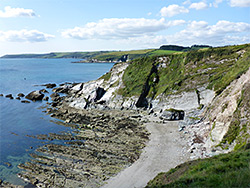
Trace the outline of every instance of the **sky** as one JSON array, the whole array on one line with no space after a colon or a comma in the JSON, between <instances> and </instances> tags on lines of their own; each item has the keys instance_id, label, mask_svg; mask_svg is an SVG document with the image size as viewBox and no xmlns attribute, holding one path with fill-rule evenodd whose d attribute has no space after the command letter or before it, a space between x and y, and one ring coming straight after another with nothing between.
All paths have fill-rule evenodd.
<instances>
[{"instance_id":1,"label":"sky","mask_svg":"<svg viewBox=\"0 0 250 188\"><path fill-rule=\"evenodd\" d=\"M196 44L200 44L216 46L220 46L250 43L250 0L0 0L0 56L7 54L34 53L61 52L84 51L115 50L126 50L158 48L162 45L172 44L177 45L190 46Z\"/></svg>"}]
</instances>

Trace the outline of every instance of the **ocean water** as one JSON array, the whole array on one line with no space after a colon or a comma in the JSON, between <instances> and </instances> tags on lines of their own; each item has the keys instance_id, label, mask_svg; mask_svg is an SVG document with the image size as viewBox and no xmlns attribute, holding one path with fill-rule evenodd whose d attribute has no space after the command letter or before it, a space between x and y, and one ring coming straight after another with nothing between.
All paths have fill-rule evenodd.
<instances>
[{"instance_id":1,"label":"ocean water","mask_svg":"<svg viewBox=\"0 0 250 188\"><path fill-rule=\"evenodd\" d=\"M24 185L24 182L17 177L16 174L21 171L17 166L19 164L30 160L29 153L33 152L38 147L43 144L42 141L26 136L28 135L47 134L51 132L68 132L72 129L53 123L53 118L43 113L40 107L45 105L46 101L40 102L32 102L28 104L21 103L19 100L0 97L0 179L16 184ZM0 94L12 94L15 99L18 93L24 93L25 95L34 90L44 89L46 87L41 84L54 83L58 84L68 82L84 82L96 79L112 68L113 64L107 63L70 63L76 59L0 59ZM51 88L46 90L51 92Z\"/></svg>"}]
</instances>

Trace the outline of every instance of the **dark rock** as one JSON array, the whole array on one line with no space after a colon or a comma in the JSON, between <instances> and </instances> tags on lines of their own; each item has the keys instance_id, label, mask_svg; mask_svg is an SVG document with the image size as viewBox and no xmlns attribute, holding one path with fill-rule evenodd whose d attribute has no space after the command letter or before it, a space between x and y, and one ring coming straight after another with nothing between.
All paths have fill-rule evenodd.
<instances>
[{"instance_id":1,"label":"dark rock","mask_svg":"<svg viewBox=\"0 0 250 188\"><path fill-rule=\"evenodd\" d=\"M21 100L21 98L20 97L16 97L17 100Z\"/></svg>"},{"instance_id":2,"label":"dark rock","mask_svg":"<svg viewBox=\"0 0 250 188\"><path fill-rule=\"evenodd\" d=\"M45 96L43 100L48 101L49 99L49 97L47 95L46 98Z\"/></svg>"},{"instance_id":3,"label":"dark rock","mask_svg":"<svg viewBox=\"0 0 250 188\"><path fill-rule=\"evenodd\" d=\"M26 96L22 93L20 93L16 96L21 97L23 97Z\"/></svg>"},{"instance_id":4,"label":"dark rock","mask_svg":"<svg viewBox=\"0 0 250 188\"><path fill-rule=\"evenodd\" d=\"M30 103L30 101L24 100L22 100L21 103Z\"/></svg>"},{"instance_id":5,"label":"dark rock","mask_svg":"<svg viewBox=\"0 0 250 188\"><path fill-rule=\"evenodd\" d=\"M52 83L47 84L43 85L47 87L45 88L52 88L56 87L56 84Z\"/></svg>"},{"instance_id":6,"label":"dark rock","mask_svg":"<svg viewBox=\"0 0 250 188\"><path fill-rule=\"evenodd\" d=\"M42 91L36 90L38 91L33 91L26 96L25 98L30 100L35 101L42 100L44 96L45 95L40 92Z\"/></svg>"},{"instance_id":7,"label":"dark rock","mask_svg":"<svg viewBox=\"0 0 250 188\"><path fill-rule=\"evenodd\" d=\"M183 110L169 109L167 109L162 113L161 118L162 119L171 121L176 120L183 120L184 118L184 114L185 114Z\"/></svg>"},{"instance_id":8,"label":"dark rock","mask_svg":"<svg viewBox=\"0 0 250 188\"><path fill-rule=\"evenodd\" d=\"M55 98L61 96L57 93L53 93L49 96L52 98Z\"/></svg>"},{"instance_id":9,"label":"dark rock","mask_svg":"<svg viewBox=\"0 0 250 188\"><path fill-rule=\"evenodd\" d=\"M51 105L52 107L56 107L58 104L58 102L52 102Z\"/></svg>"},{"instance_id":10,"label":"dark rock","mask_svg":"<svg viewBox=\"0 0 250 188\"><path fill-rule=\"evenodd\" d=\"M0 94L0 96L3 96L3 94Z\"/></svg>"},{"instance_id":11,"label":"dark rock","mask_svg":"<svg viewBox=\"0 0 250 188\"><path fill-rule=\"evenodd\" d=\"M8 94L4 97L9 98L13 98L12 94Z\"/></svg>"},{"instance_id":12,"label":"dark rock","mask_svg":"<svg viewBox=\"0 0 250 188\"><path fill-rule=\"evenodd\" d=\"M43 92L41 93L50 93L45 89L43 89L39 91Z\"/></svg>"},{"instance_id":13,"label":"dark rock","mask_svg":"<svg viewBox=\"0 0 250 188\"><path fill-rule=\"evenodd\" d=\"M96 96L94 100L95 102L101 99L102 97L106 92L103 88L99 87L96 89Z\"/></svg>"},{"instance_id":14,"label":"dark rock","mask_svg":"<svg viewBox=\"0 0 250 188\"><path fill-rule=\"evenodd\" d=\"M69 89L73 86L62 85L64 86L57 87L59 88L55 88L51 91L55 92L60 93L68 93Z\"/></svg>"}]
</instances>

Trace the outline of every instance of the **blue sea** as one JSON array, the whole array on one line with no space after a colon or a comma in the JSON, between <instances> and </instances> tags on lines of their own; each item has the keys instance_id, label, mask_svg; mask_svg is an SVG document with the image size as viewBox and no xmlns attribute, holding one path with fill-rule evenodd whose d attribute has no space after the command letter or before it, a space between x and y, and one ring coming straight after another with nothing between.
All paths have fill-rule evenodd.
<instances>
[{"instance_id":1,"label":"blue sea","mask_svg":"<svg viewBox=\"0 0 250 188\"><path fill-rule=\"evenodd\" d=\"M25 185L23 181L16 176L21 170L17 168L17 164L24 163L29 160L30 160L29 153L34 152L36 148L42 145L42 141L26 136L28 135L47 134L53 132L57 133L62 132L70 132L72 129L53 123L53 118L43 113L40 107L45 105L46 101L40 102L32 102L28 104L21 103L20 100L6 98L5 95L12 94L15 99L18 93L23 93L26 95L31 91L43 89L46 87L41 84L54 83L59 84L67 82L84 82L96 79L112 68L113 64L107 63L70 63L77 60L75 59L0 59L0 94L4 94L4 97L0 97L0 179L7 181L14 184ZM46 90L51 92L51 88Z\"/></svg>"}]
</instances>

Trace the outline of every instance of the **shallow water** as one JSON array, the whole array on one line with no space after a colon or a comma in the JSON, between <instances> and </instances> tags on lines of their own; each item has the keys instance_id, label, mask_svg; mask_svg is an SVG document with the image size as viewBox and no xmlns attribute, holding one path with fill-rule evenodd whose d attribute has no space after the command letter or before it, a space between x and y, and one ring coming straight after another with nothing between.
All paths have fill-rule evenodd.
<instances>
[{"instance_id":1,"label":"shallow water","mask_svg":"<svg viewBox=\"0 0 250 188\"><path fill-rule=\"evenodd\" d=\"M27 136L25 135L47 134L51 132L71 131L71 129L51 122L54 119L44 113L40 107L46 104L46 102L32 102L28 104L23 104L18 100L14 99L12 100L4 97L0 97L0 179L8 181L15 184L24 184L16 175L21 170L17 168L18 163L23 163L29 159L29 153L34 151L38 146L43 145L41 141ZM5 94L12 94L14 98L16 97L19 92L24 93L25 95L32 91L45 88L44 86L34 86L49 83L56 83L58 84L68 82L84 82L98 78L106 72L109 71L113 64L105 63L98 63L80 64L70 63L76 59L0 59L0 93Z\"/></svg>"}]
</instances>

